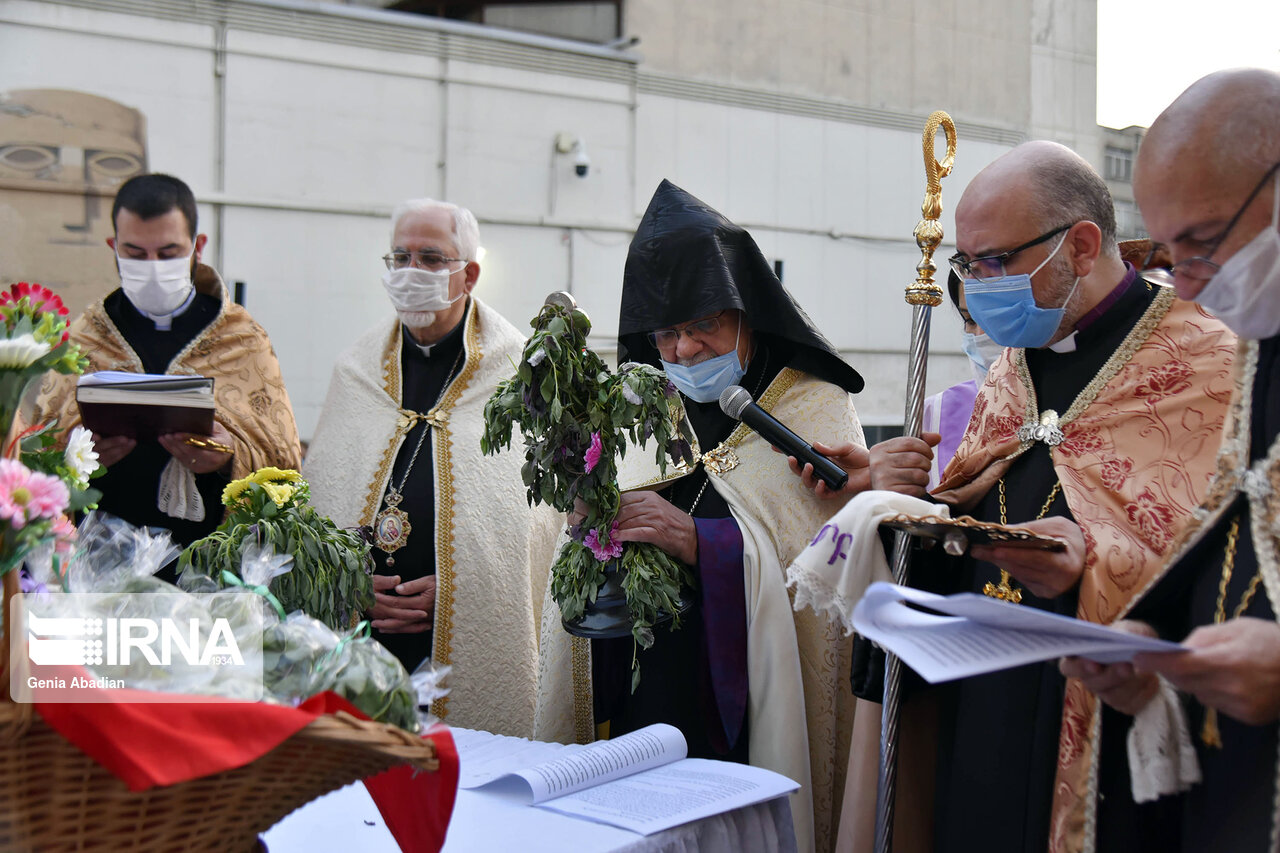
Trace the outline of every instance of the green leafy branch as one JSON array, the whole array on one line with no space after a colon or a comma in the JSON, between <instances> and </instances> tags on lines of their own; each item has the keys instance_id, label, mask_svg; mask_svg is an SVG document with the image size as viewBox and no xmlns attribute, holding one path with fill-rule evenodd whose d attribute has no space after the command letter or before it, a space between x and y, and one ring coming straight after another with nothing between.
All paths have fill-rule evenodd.
<instances>
[{"instance_id":1,"label":"green leafy branch","mask_svg":"<svg viewBox=\"0 0 1280 853\"><path fill-rule=\"evenodd\" d=\"M591 325L585 313L559 305L545 305L532 323L534 332L527 341L514 376L500 383L485 407L485 430L480 445L486 456L510 448L514 429L518 426L526 455L520 471L530 505L547 504L564 513L573 512L579 500L586 508L585 518L571 529L571 541L565 544L552 568L552 594L567 622L581 617L587 605L594 602L608 562L619 557L632 625L632 635L639 648L653 645L653 627L661 610L676 614L681 586L695 583L691 570L652 544L616 542L616 517L621 503L616 470L630 443L644 447L653 439L656 462L664 473L669 459L692 461L691 447L673 425L669 405L676 392L662 372L651 366L628 362L615 374L586 344ZM638 668L633 668L633 689L638 680Z\"/></svg>"}]
</instances>

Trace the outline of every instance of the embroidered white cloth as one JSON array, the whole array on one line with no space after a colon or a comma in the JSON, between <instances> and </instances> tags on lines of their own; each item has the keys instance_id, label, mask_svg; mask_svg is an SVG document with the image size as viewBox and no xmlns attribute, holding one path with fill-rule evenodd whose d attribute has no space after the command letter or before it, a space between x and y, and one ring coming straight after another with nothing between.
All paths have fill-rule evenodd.
<instances>
[{"instance_id":1,"label":"embroidered white cloth","mask_svg":"<svg viewBox=\"0 0 1280 853\"><path fill-rule=\"evenodd\" d=\"M538 628L553 542L564 518L548 505L529 508L519 474L523 459L519 440L511 449L489 457L480 454L484 407L498 382L510 376L525 340L508 321L473 295L464 323L465 364L436 407L438 421L421 453L432 453L434 473L437 593L430 656L436 665L452 665L448 695L432 703L431 712L447 723L528 738L532 734L537 693ZM303 472L310 485L313 506L342 526L372 523L381 506L395 459L414 421L400 412L402 325L391 313L339 356ZM569 715L572 696L558 696L556 708Z\"/></svg>"},{"instance_id":2,"label":"embroidered white cloth","mask_svg":"<svg viewBox=\"0 0 1280 853\"><path fill-rule=\"evenodd\" d=\"M1159 691L1135 717L1127 737L1127 748L1131 779L1131 788L1135 803L1150 802L1162 796L1188 790L1192 785L1201 781L1201 773L1194 747L1191 741L1184 707L1172 685L1159 676Z\"/></svg>"},{"instance_id":3,"label":"embroidered white cloth","mask_svg":"<svg viewBox=\"0 0 1280 853\"><path fill-rule=\"evenodd\" d=\"M842 626L846 636L853 632L853 611L869 585L876 581L892 581L888 560L878 532L879 525L887 518L898 515L949 517L949 507L889 491L867 491L856 496L818 530L809 544L786 570L787 586L795 590L793 608L799 612L806 606Z\"/></svg>"},{"instance_id":4,"label":"embroidered white cloth","mask_svg":"<svg viewBox=\"0 0 1280 853\"><path fill-rule=\"evenodd\" d=\"M803 787L790 798L800 853L833 849L856 704L847 684L853 644L816 613L792 611L785 584L785 567L800 553L830 509L787 470L786 459L746 426L741 424L716 450L695 446L696 454L720 452L724 467L709 474L709 486L725 500L743 538L743 565L747 612L749 755L752 764L773 770L800 782ZM835 443L847 441L866 445L850 393L835 385L787 367L759 397L759 404L784 423L805 424L807 434ZM577 659L554 649L553 637L564 634L557 609L548 597L543 628L544 667L539 701L576 696L575 708L591 715L591 661L585 650ZM652 449L630 451L618 473L623 490L653 486L659 479ZM567 742L575 739L574 728L540 709L537 739ZM863 748L875 750L878 736Z\"/></svg>"},{"instance_id":5,"label":"embroidered white cloth","mask_svg":"<svg viewBox=\"0 0 1280 853\"><path fill-rule=\"evenodd\" d=\"M170 458L162 472L157 491L157 508L171 517L196 522L203 521L206 516L206 510L196 482L194 473L175 458Z\"/></svg>"}]
</instances>

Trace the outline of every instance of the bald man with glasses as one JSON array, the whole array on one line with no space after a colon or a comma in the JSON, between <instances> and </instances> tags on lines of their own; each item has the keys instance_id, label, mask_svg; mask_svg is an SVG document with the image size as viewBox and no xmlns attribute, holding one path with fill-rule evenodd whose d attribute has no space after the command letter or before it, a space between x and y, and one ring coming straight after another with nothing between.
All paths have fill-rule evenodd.
<instances>
[{"instance_id":1,"label":"bald man with glasses","mask_svg":"<svg viewBox=\"0 0 1280 853\"><path fill-rule=\"evenodd\" d=\"M1169 567L1130 614L1132 630L1154 631L1189 648L1185 653L1139 656L1132 666L1070 663L1104 702L1117 706L1153 693L1156 675L1163 677L1162 691L1181 690L1199 771L1172 819L1185 850L1272 851L1280 834L1280 627L1277 621L1280 598L1280 361L1280 74L1258 68L1214 73L1192 85L1155 120L1141 148L1135 172L1135 194L1153 239L1166 247L1172 262L1167 278L1180 296L1210 310L1239 335L1230 414L1214 479L1169 553Z\"/></svg>"},{"instance_id":2,"label":"bald man with glasses","mask_svg":"<svg viewBox=\"0 0 1280 853\"><path fill-rule=\"evenodd\" d=\"M950 259L974 321L1005 350L990 368L961 445L931 496L925 492L935 436L893 439L870 449L871 485L947 503L952 513L1009 525L1058 541L1058 551L977 545L962 558L922 551L913 554L909 582L936 592L979 592L1011 603L1106 624L1124 615L1145 586L1157 577L1168 549L1206 489L1223 420L1234 338L1220 322L1150 282L1120 257L1112 200L1102 178L1080 157L1057 143L1033 142L1016 147L975 176L956 207L956 254ZM1123 758L1134 704L1104 710L1078 679L1068 679L1051 662L909 691L903 721L927 708L936 713L937 727L904 728L898 816L934 830L927 848L942 851L1027 851L1098 849L1169 849L1161 808L1135 804Z\"/></svg>"}]
</instances>

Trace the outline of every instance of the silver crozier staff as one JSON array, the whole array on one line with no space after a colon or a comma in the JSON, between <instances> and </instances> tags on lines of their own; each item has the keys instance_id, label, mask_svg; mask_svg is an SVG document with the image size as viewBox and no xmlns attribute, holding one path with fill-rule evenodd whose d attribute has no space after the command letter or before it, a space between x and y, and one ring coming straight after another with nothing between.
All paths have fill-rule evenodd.
<instances>
[{"instance_id":1,"label":"silver crozier staff","mask_svg":"<svg viewBox=\"0 0 1280 853\"><path fill-rule=\"evenodd\" d=\"M904 428L904 435L919 437L921 433L931 313L932 308L942 303L943 291L933 278L937 269L932 255L942 240L943 232L939 220L941 213L941 179L949 174L954 164L957 133L951 117L943 111L934 111L928 119L923 134L923 153L928 186L922 208L923 218L912 232L923 256L917 267L917 279L906 287L905 300L912 305L912 329ZM899 713L901 664L897 657L887 653L880 753L881 760L877 794L876 853L889 853L892 845ZM907 582L908 534L899 531L896 536L893 563L894 582L903 586ZM947 153L941 162L937 160L935 146L938 127L944 129Z\"/></svg>"}]
</instances>

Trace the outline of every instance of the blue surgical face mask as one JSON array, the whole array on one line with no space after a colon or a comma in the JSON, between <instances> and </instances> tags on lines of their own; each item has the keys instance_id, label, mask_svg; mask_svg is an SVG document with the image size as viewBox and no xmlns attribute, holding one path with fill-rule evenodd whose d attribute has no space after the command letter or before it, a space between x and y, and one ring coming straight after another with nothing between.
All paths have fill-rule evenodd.
<instances>
[{"instance_id":1,"label":"blue surgical face mask","mask_svg":"<svg viewBox=\"0 0 1280 853\"><path fill-rule=\"evenodd\" d=\"M738 357L738 345L741 329L739 325L734 348L728 353L688 366L660 360L669 380L684 394L691 399L701 403L709 403L717 400L724 389L739 382L746 373Z\"/></svg>"},{"instance_id":2,"label":"blue surgical face mask","mask_svg":"<svg viewBox=\"0 0 1280 853\"><path fill-rule=\"evenodd\" d=\"M974 320L993 340L1003 347L1039 348L1047 345L1061 325L1065 310L1079 282L1078 276L1063 303L1055 308L1042 308L1035 303L1031 280L1058 252L1066 238L1065 232L1052 253L1029 274L1008 275L986 281L968 278L964 282L966 308Z\"/></svg>"},{"instance_id":3,"label":"blue surgical face mask","mask_svg":"<svg viewBox=\"0 0 1280 853\"><path fill-rule=\"evenodd\" d=\"M970 360L974 379L979 385L984 384L988 369L1005 349L985 334L975 335L968 332L963 332L963 350Z\"/></svg>"}]
</instances>

